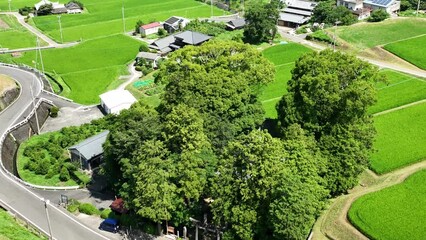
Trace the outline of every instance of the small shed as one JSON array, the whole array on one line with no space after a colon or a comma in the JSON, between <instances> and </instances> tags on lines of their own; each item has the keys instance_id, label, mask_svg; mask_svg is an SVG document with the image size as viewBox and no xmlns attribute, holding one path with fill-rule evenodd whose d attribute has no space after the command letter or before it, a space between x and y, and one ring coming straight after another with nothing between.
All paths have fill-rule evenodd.
<instances>
[{"instance_id":1,"label":"small shed","mask_svg":"<svg viewBox=\"0 0 426 240\"><path fill-rule=\"evenodd\" d=\"M119 90L121 89L117 90L114 90L104 93L100 95L101 105L107 114L119 114L121 110L130 108L131 105L137 101L136 99L129 91L125 90Z\"/></svg>"},{"instance_id":2,"label":"small shed","mask_svg":"<svg viewBox=\"0 0 426 240\"><path fill-rule=\"evenodd\" d=\"M140 26L139 30L141 35L144 36L148 36L148 35L157 33L160 28L162 28L162 25L158 22L154 22L152 23Z\"/></svg>"},{"instance_id":3,"label":"small shed","mask_svg":"<svg viewBox=\"0 0 426 240\"><path fill-rule=\"evenodd\" d=\"M95 167L99 166L102 161L103 150L103 146L110 131L106 130L79 143L75 145L68 148L71 156L71 160L74 161L79 162L82 169L86 169L90 171Z\"/></svg>"}]
</instances>

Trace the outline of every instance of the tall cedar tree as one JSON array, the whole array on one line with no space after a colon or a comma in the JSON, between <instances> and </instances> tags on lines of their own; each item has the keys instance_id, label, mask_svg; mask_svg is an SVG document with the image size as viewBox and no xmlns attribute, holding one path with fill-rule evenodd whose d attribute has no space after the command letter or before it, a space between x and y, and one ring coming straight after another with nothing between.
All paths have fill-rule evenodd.
<instances>
[{"instance_id":1,"label":"tall cedar tree","mask_svg":"<svg viewBox=\"0 0 426 240\"><path fill-rule=\"evenodd\" d=\"M212 209L216 223L228 227L224 235L224 239L306 239L311 227L322 208L327 193L322 186L315 181L316 168L311 169L309 175L304 177L300 175L296 165L305 165L316 161L304 141L299 141L303 136L296 137L285 144L279 139L274 138L265 132L254 130L246 136L242 135L225 148L216 175L216 181ZM297 159L298 163L290 163L287 159ZM289 143L291 151L286 150Z\"/></svg>"},{"instance_id":2,"label":"tall cedar tree","mask_svg":"<svg viewBox=\"0 0 426 240\"><path fill-rule=\"evenodd\" d=\"M372 145L375 132L371 117L367 112L368 108L376 102L376 91L373 83L382 79L377 68L366 62L360 60L353 56L327 50L318 53L310 53L303 56L298 60L292 74L292 78L288 83L288 92L277 105L278 117L283 132L287 131L287 128L293 124L298 124L316 139L327 160L327 171L325 178L329 189L333 195L344 193L357 183L357 177L368 163L367 158Z\"/></svg>"},{"instance_id":3,"label":"tall cedar tree","mask_svg":"<svg viewBox=\"0 0 426 240\"><path fill-rule=\"evenodd\" d=\"M251 46L230 41L212 41L196 47L188 46L171 54L168 60L161 66L155 81L166 84L165 91L162 97L162 101L158 109L162 117L168 114L175 106L182 104L195 109L202 115L204 132L215 149L221 149L230 140L241 133L249 131L262 123L264 111L258 99L257 95L262 86L274 79L275 70L272 64L257 50Z\"/></svg>"}]
</instances>

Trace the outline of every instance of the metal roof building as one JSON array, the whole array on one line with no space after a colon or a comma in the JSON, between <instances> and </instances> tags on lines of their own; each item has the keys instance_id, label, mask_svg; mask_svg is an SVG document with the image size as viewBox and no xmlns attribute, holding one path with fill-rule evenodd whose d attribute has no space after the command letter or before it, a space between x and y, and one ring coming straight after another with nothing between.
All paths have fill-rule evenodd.
<instances>
[{"instance_id":1,"label":"metal roof building","mask_svg":"<svg viewBox=\"0 0 426 240\"><path fill-rule=\"evenodd\" d=\"M86 169L91 170L94 165L100 163L101 157L103 153L103 148L102 146L105 142L110 131L106 130L79 143L75 145L68 148L70 152L71 156L71 160L80 162L81 169Z\"/></svg>"},{"instance_id":2,"label":"metal roof building","mask_svg":"<svg viewBox=\"0 0 426 240\"><path fill-rule=\"evenodd\" d=\"M102 109L103 108L107 114L118 114L124 109L128 109L133 103L137 102L136 98L128 91L127 90L123 90L117 89L119 90L114 90L104 93L100 95Z\"/></svg>"}]
</instances>

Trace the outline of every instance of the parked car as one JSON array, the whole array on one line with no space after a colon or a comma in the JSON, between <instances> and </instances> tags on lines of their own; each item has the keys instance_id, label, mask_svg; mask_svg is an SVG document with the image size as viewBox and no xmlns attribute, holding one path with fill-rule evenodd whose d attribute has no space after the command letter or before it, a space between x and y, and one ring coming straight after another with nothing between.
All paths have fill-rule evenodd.
<instances>
[{"instance_id":1,"label":"parked car","mask_svg":"<svg viewBox=\"0 0 426 240\"><path fill-rule=\"evenodd\" d=\"M100 224L99 229L115 233L118 232L119 229L118 220L110 218L107 218Z\"/></svg>"}]
</instances>

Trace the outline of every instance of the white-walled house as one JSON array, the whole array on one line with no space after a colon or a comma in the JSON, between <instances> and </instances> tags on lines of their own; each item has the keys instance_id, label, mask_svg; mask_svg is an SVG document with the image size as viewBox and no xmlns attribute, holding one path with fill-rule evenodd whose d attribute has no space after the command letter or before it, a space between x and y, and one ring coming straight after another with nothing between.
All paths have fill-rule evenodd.
<instances>
[{"instance_id":1,"label":"white-walled house","mask_svg":"<svg viewBox=\"0 0 426 240\"><path fill-rule=\"evenodd\" d=\"M337 0L337 6L344 6L353 12L358 18L360 20L364 19L370 16L370 14L372 11L381 9L384 10L390 14L397 13L400 9L400 1L392 0Z\"/></svg>"},{"instance_id":2,"label":"white-walled house","mask_svg":"<svg viewBox=\"0 0 426 240\"><path fill-rule=\"evenodd\" d=\"M124 109L129 109L131 105L137 101L136 99L129 91L125 90L114 90L107 92L100 95L101 105L104 110L107 114L118 114Z\"/></svg>"},{"instance_id":3,"label":"white-walled house","mask_svg":"<svg viewBox=\"0 0 426 240\"><path fill-rule=\"evenodd\" d=\"M154 22L152 23L140 26L139 30L141 35L144 36L148 36L148 35L157 33L160 28L162 28L162 25L158 22Z\"/></svg>"}]
</instances>

